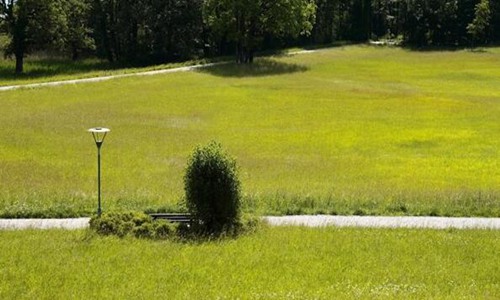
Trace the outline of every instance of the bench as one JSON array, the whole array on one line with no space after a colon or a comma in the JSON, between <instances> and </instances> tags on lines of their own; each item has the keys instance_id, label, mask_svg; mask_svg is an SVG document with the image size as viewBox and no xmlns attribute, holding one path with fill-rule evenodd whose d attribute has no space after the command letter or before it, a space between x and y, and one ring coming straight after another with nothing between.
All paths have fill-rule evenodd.
<instances>
[{"instance_id":1,"label":"bench","mask_svg":"<svg viewBox=\"0 0 500 300\"><path fill-rule=\"evenodd\" d=\"M170 222L187 224L191 224L192 220L191 214L185 213L149 213L153 220L162 219L166 220Z\"/></svg>"}]
</instances>

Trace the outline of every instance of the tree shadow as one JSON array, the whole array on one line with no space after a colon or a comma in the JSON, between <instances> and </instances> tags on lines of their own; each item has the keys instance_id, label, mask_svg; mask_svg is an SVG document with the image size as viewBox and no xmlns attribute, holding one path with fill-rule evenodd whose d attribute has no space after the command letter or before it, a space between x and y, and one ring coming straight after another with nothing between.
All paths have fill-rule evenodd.
<instances>
[{"instance_id":1,"label":"tree shadow","mask_svg":"<svg viewBox=\"0 0 500 300\"><path fill-rule=\"evenodd\" d=\"M488 51L488 50L484 48L479 47L477 48L471 48L468 50L472 53L487 53Z\"/></svg>"},{"instance_id":2,"label":"tree shadow","mask_svg":"<svg viewBox=\"0 0 500 300\"><path fill-rule=\"evenodd\" d=\"M302 48L305 50L319 50L335 48L339 48L349 46L358 45L362 45L366 43L364 42L359 42L353 41L341 40L339 41L335 41L328 43L316 44L304 45Z\"/></svg>"},{"instance_id":3,"label":"tree shadow","mask_svg":"<svg viewBox=\"0 0 500 300\"><path fill-rule=\"evenodd\" d=\"M224 63L213 66L200 68L196 70L199 72L221 77L234 77L238 78L249 77L254 77L273 76L307 71L308 67L302 65L280 62L271 59L263 58L258 58L253 64L249 64Z\"/></svg>"},{"instance_id":4,"label":"tree shadow","mask_svg":"<svg viewBox=\"0 0 500 300\"><path fill-rule=\"evenodd\" d=\"M17 74L15 71L15 61L6 60L0 63L0 78L5 81L16 81L26 79L34 79L48 77L48 78L60 75L72 75L96 71L111 70L120 68L120 66L111 64L103 60L92 59L77 61L73 61L65 59L54 59L45 58L41 59L26 60L25 64L25 71L21 74Z\"/></svg>"},{"instance_id":5,"label":"tree shadow","mask_svg":"<svg viewBox=\"0 0 500 300\"><path fill-rule=\"evenodd\" d=\"M464 45L454 46L420 46L402 45L402 49L412 52L430 53L433 52L453 52L466 51L472 53L489 53L491 48L495 48L499 46L494 44L488 45L481 45L481 44L473 47Z\"/></svg>"},{"instance_id":6,"label":"tree shadow","mask_svg":"<svg viewBox=\"0 0 500 300\"><path fill-rule=\"evenodd\" d=\"M0 61L0 77L6 84L10 83L15 84L15 81L45 78L49 79L56 76L85 75L93 72L112 71L120 69L135 68L139 68L147 66L153 66L155 64L123 62L115 62L111 63L106 60L90 58L74 61L62 58L33 58L25 60L24 72L20 74L15 73L15 61L6 59L7 60Z\"/></svg>"},{"instance_id":7,"label":"tree shadow","mask_svg":"<svg viewBox=\"0 0 500 300\"><path fill-rule=\"evenodd\" d=\"M434 45L423 46L413 45L403 44L401 47L406 50L414 52L423 52L421 53L428 52L456 52L461 51L468 48L461 46L432 46Z\"/></svg>"},{"instance_id":8,"label":"tree shadow","mask_svg":"<svg viewBox=\"0 0 500 300\"><path fill-rule=\"evenodd\" d=\"M293 55L293 52L309 51L322 50L326 50L336 48L340 48L353 45L361 45L365 44L361 42L343 41L334 41L336 42L317 44L306 44L298 46L297 47L296 51L291 51L287 48L281 48L264 50L258 52L258 56L269 56L284 57L288 56Z\"/></svg>"}]
</instances>

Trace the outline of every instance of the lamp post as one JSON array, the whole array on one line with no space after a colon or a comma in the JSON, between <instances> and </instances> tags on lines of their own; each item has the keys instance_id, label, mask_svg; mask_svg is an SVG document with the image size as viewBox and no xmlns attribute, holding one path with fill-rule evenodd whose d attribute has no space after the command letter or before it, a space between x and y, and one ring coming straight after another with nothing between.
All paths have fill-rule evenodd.
<instances>
[{"instance_id":1,"label":"lamp post","mask_svg":"<svg viewBox=\"0 0 500 300\"><path fill-rule=\"evenodd\" d=\"M100 166L101 156L100 151L105 137L108 132L110 132L110 129L106 128L98 127L94 127L96 128L92 128L88 129L88 132L91 132L97 147L98 153L98 158L97 165L98 173L97 177L98 183L98 205L97 212L98 216L100 216L102 212L101 205L101 175Z\"/></svg>"}]
</instances>

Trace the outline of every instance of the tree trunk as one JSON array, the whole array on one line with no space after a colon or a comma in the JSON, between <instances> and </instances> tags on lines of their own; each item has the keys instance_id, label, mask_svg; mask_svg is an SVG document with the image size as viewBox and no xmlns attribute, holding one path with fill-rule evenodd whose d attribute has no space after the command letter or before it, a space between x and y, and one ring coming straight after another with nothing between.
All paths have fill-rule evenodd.
<instances>
[{"instance_id":1,"label":"tree trunk","mask_svg":"<svg viewBox=\"0 0 500 300\"><path fill-rule=\"evenodd\" d=\"M239 42L237 43L236 56L236 62L237 64L241 64L244 63L244 56L242 44L243 43Z\"/></svg>"},{"instance_id":2,"label":"tree trunk","mask_svg":"<svg viewBox=\"0 0 500 300\"><path fill-rule=\"evenodd\" d=\"M15 54L16 62L16 73L19 74L23 73L24 55L22 54Z\"/></svg>"},{"instance_id":3,"label":"tree trunk","mask_svg":"<svg viewBox=\"0 0 500 300\"><path fill-rule=\"evenodd\" d=\"M72 61L77 61L79 57L78 48L75 44L76 43L72 43L72 48L71 46L72 54Z\"/></svg>"},{"instance_id":4,"label":"tree trunk","mask_svg":"<svg viewBox=\"0 0 500 300\"><path fill-rule=\"evenodd\" d=\"M254 51L246 47L243 47L241 42L237 44L236 63L239 64L249 64L253 63L254 59Z\"/></svg>"},{"instance_id":5,"label":"tree trunk","mask_svg":"<svg viewBox=\"0 0 500 300\"><path fill-rule=\"evenodd\" d=\"M362 3L362 22L363 30L362 39L366 41L370 39L371 35L371 18L372 10L371 1L367 0L363 0Z\"/></svg>"}]
</instances>

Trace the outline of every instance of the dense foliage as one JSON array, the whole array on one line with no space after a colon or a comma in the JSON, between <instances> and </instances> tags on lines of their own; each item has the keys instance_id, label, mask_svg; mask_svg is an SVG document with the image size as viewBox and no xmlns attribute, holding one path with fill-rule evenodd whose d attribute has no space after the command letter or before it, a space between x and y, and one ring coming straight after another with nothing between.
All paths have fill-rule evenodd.
<instances>
[{"instance_id":1,"label":"dense foliage","mask_svg":"<svg viewBox=\"0 0 500 300\"><path fill-rule=\"evenodd\" d=\"M173 1L153 0L99 0L94 2L92 19L94 36L97 46L98 54L107 57L109 61L122 60L137 60L152 59L158 61L163 61L183 59L196 55L198 50L203 46L202 32L203 27L201 13L202 0L177 0Z\"/></svg>"},{"instance_id":2,"label":"dense foliage","mask_svg":"<svg viewBox=\"0 0 500 300\"><path fill-rule=\"evenodd\" d=\"M91 230L100 235L108 236L131 237L160 240L171 239L180 239L201 238L200 233L204 234L205 232L199 231L199 227L194 226L183 223L176 223L165 220L154 220L147 214L140 212L128 211L130 212L112 212L104 213L100 216L95 215L90 220L89 224ZM222 237L236 237L243 234L253 233L262 227L262 221L257 217L250 215L244 215L231 228L226 227Z\"/></svg>"},{"instance_id":3,"label":"dense foliage","mask_svg":"<svg viewBox=\"0 0 500 300\"><path fill-rule=\"evenodd\" d=\"M252 62L255 51L291 45L317 43L329 43L339 40L363 41L382 38L397 38L410 47L476 45L500 42L500 1L488 0L291 0L287 1L243 0L69 0L0 0L0 34L8 34L9 40L5 54L14 56L17 60L16 70L22 72L23 58L32 51L49 50L68 55L75 59L82 53L104 57L111 61L141 62L145 63L181 60L196 57L236 53L237 62Z\"/></svg>"},{"instance_id":4,"label":"dense foliage","mask_svg":"<svg viewBox=\"0 0 500 300\"><path fill-rule=\"evenodd\" d=\"M185 184L186 203L189 211L197 221L195 225L199 227L200 231L210 233L218 233L232 229L239 223L240 215L240 184L237 175L235 161L224 152L219 143L212 142L205 147L200 147L196 148L188 163L184 180Z\"/></svg>"},{"instance_id":5,"label":"dense foliage","mask_svg":"<svg viewBox=\"0 0 500 300\"><path fill-rule=\"evenodd\" d=\"M254 52L262 42L265 35L277 37L291 36L295 38L300 34L309 34L314 24L315 4L313 0L276 0L272 1L260 0L206 0L204 6L204 19L206 24L212 31L217 40L225 38L229 41L236 43L237 62L242 63L253 62Z\"/></svg>"},{"instance_id":6,"label":"dense foliage","mask_svg":"<svg viewBox=\"0 0 500 300\"><path fill-rule=\"evenodd\" d=\"M177 224L167 222L163 220L157 221L153 221L150 216L143 213L135 212L124 212L122 213L105 213L100 216L94 216L90 221L90 228L99 234L104 235L115 235L121 237L129 236L129 235L141 238L145 238L164 239L176 236L179 229Z\"/></svg>"}]
</instances>

